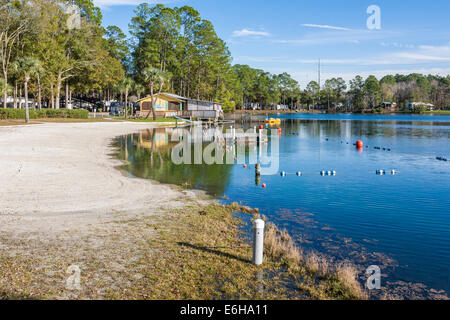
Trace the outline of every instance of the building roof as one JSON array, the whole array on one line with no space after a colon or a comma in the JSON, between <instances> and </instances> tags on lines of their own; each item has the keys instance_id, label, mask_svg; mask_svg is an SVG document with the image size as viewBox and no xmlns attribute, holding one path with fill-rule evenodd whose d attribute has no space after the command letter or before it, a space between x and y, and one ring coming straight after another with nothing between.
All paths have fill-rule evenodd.
<instances>
[{"instance_id":1,"label":"building roof","mask_svg":"<svg viewBox=\"0 0 450 320\"><path fill-rule=\"evenodd\" d=\"M160 97L162 98L169 101L174 102L180 102L185 99L180 99L176 97L175 96L175 95L164 93L157 93L153 95L156 97L162 96ZM142 98L136 102L148 101L149 99L151 102L151 96L147 96L147 97Z\"/></svg>"},{"instance_id":2,"label":"building roof","mask_svg":"<svg viewBox=\"0 0 450 320\"><path fill-rule=\"evenodd\" d=\"M163 93L164 95L180 100L188 100L188 98L180 96L175 94L169 93Z\"/></svg>"},{"instance_id":3,"label":"building roof","mask_svg":"<svg viewBox=\"0 0 450 320\"><path fill-rule=\"evenodd\" d=\"M188 101L203 102L212 103L216 104L223 105L223 103L211 101L201 100L193 99L180 96L175 94L162 92L160 95L164 98L169 101L177 102ZM150 97L152 96L147 96L137 101L137 102L146 101L152 98ZM158 93L154 95L158 97Z\"/></svg>"},{"instance_id":4,"label":"building roof","mask_svg":"<svg viewBox=\"0 0 450 320\"><path fill-rule=\"evenodd\" d=\"M407 104L416 105L421 105L430 106L434 106L434 105L430 103L420 102L411 102Z\"/></svg>"}]
</instances>

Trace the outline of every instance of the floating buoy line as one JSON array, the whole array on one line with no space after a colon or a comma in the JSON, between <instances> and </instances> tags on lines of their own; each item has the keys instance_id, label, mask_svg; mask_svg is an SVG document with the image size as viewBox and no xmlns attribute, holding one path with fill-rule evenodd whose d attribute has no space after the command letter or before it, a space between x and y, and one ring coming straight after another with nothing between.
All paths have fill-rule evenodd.
<instances>
[{"instance_id":1,"label":"floating buoy line","mask_svg":"<svg viewBox=\"0 0 450 320\"><path fill-rule=\"evenodd\" d=\"M289 173L285 171L281 171L280 174L281 177L285 177L290 175L295 176L293 175L300 177L304 175L312 175L317 173L315 173L298 171L294 173ZM379 169L375 171L376 175L384 176L389 174L393 176L399 174L398 170L393 169L389 171L383 169ZM320 176L336 176L337 172L334 170L321 170L319 172ZM352 144L359 150L361 150L365 148L369 150L369 146L365 146L363 140L359 140ZM381 147L372 147L376 150L391 151L391 148ZM256 167L256 172L257 176L260 175L260 165L258 170L259 163ZM447 159L443 157L436 157L437 160L443 161L447 161ZM267 187L266 183L264 183L261 185L263 189L266 189ZM287 135L299 135L299 133L293 133L291 132ZM243 164L243 168L247 169L248 168L247 164ZM325 138L326 141L330 141L329 138ZM345 142L347 145L351 144L349 142ZM281 134L281 130L279 128L279 134ZM341 140L341 145L345 141Z\"/></svg>"},{"instance_id":2,"label":"floating buoy line","mask_svg":"<svg viewBox=\"0 0 450 320\"><path fill-rule=\"evenodd\" d=\"M298 171L294 173L289 173L285 171L281 171L280 174L281 177L292 176L296 176L300 177L304 175L314 175L318 173L306 172ZM389 171L387 170L379 169L374 172L378 175L384 175L388 173L392 174L390 175L396 175L400 172L394 169L393 169ZM337 171L333 170L321 170L320 172L319 170L319 175L324 176L335 176L337 175Z\"/></svg>"},{"instance_id":3,"label":"floating buoy line","mask_svg":"<svg viewBox=\"0 0 450 320\"><path fill-rule=\"evenodd\" d=\"M363 141L359 140L355 143L353 143L353 146L355 146L360 150L364 149L368 149L371 147L367 145L365 147ZM376 146L372 148L375 150L381 150L389 152L393 151L391 150L393 149L386 147L382 147ZM299 133L291 132L287 134L290 136L299 136ZM339 142L342 144L350 145L350 142L342 140ZM328 142L331 140L328 138L327 138L324 140Z\"/></svg>"},{"instance_id":4,"label":"floating buoy line","mask_svg":"<svg viewBox=\"0 0 450 320\"><path fill-rule=\"evenodd\" d=\"M364 145L363 141L359 140L355 143L353 143L353 146L357 146L355 147L359 150L367 149L370 149L371 147L367 145ZM392 150L391 148L379 146L375 146L371 148L374 150L377 150L391 152ZM449 162L449 158L442 156L436 156L436 160L444 162ZM291 132L289 132L288 135L293 136L299 136L299 133ZM339 143L348 145L351 143L350 142L342 140ZM329 142L330 140L329 138L325 138L325 141Z\"/></svg>"},{"instance_id":5,"label":"floating buoy line","mask_svg":"<svg viewBox=\"0 0 450 320\"><path fill-rule=\"evenodd\" d=\"M368 145L364 145L363 141L361 140L359 140L352 144L359 150L368 149L371 147ZM393 151L391 149L391 148L379 146L374 146L373 149L376 150L381 150L389 152ZM350 145L350 142L342 140L339 142L342 144ZM326 141L330 141L329 137L324 140Z\"/></svg>"},{"instance_id":6,"label":"floating buoy line","mask_svg":"<svg viewBox=\"0 0 450 320\"><path fill-rule=\"evenodd\" d=\"M281 177L293 176L297 176L300 177L304 175L313 175L318 174L316 173L299 171L292 173L284 171L281 171L280 174ZM385 175L389 173L392 175L396 175L399 174L399 171L394 169L390 170L379 169L374 172L378 175ZM335 176L338 174L337 171L333 170L320 170L318 173L322 176ZM244 164L243 168L247 169L248 168L250 167L245 164Z\"/></svg>"}]
</instances>

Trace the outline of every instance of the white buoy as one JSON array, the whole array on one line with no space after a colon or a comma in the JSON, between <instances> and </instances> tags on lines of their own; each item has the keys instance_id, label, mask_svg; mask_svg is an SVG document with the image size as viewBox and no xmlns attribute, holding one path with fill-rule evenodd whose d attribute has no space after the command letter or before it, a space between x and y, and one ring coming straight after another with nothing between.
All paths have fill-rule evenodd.
<instances>
[{"instance_id":1,"label":"white buoy","mask_svg":"<svg viewBox=\"0 0 450 320\"><path fill-rule=\"evenodd\" d=\"M336 176L337 172L336 174L336 171L332 171L332 175L335 176Z\"/></svg>"},{"instance_id":2,"label":"white buoy","mask_svg":"<svg viewBox=\"0 0 450 320\"><path fill-rule=\"evenodd\" d=\"M301 175L302 177L302 171L301 173L300 171L295 174L300 177Z\"/></svg>"},{"instance_id":3,"label":"white buoy","mask_svg":"<svg viewBox=\"0 0 450 320\"><path fill-rule=\"evenodd\" d=\"M258 219L253 222L253 256L253 263L258 266L263 264L263 258L264 236L264 231L265 223L262 219Z\"/></svg>"},{"instance_id":4,"label":"white buoy","mask_svg":"<svg viewBox=\"0 0 450 320\"><path fill-rule=\"evenodd\" d=\"M320 173L322 176L325 176L326 172L322 170Z\"/></svg>"},{"instance_id":5,"label":"white buoy","mask_svg":"<svg viewBox=\"0 0 450 320\"><path fill-rule=\"evenodd\" d=\"M392 170L391 173L392 175L396 175L397 173L397 171L396 170Z\"/></svg>"}]
</instances>

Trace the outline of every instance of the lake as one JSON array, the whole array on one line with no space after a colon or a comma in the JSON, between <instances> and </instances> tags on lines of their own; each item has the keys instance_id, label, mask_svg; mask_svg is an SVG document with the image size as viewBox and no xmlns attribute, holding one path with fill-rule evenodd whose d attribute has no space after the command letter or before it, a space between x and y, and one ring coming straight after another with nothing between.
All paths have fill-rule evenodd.
<instances>
[{"instance_id":1,"label":"lake","mask_svg":"<svg viewBox=\"0 0 450 320\"><path fill-rule=\"evenodd\" d=\"M420 293L427 291L423 285L450 295L450 162L436 160L436 156L450 158L450 116L409 115L290 114L275 116L281 119L282 132L279 142L279 171L286 171L287 177L277 174L256 179L254 165L244 168L243 164L225 165L176 165L171 160L171 149L179 143L170 139L174 129L156 129L117 138L116 145L122 148L118 157L129 159L126 169L134 176L204 190L228 203L236 201L258 209L279 227L287 229L302 248L317 251L338 260L348 259L364 268L374 264L380 266L383 274L382 285ZM322 170L336 170L336 176L323 176L318 173ZM365 146L361 151L352 144L361 139ZM237 127L252 127L261 123L237 124ZM384 176L375 174L380 169L388 171ZM248 154L257 146L245 149ZM304 172L301 177L294 174L299 171ZM390 170L397 170L393 176Z\"/></svg>"}]
</instances>

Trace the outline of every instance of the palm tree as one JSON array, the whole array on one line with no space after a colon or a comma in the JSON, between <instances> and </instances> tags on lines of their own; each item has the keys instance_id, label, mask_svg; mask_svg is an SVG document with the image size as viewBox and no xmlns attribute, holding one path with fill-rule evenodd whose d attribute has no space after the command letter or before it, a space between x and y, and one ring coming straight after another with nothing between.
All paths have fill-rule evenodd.
<instances>
[{"instance_id":1,"label":"palm tree","mask_svg":"<svg viewBox=\"0 0 450 320\"><path fill-rule=\"evenodd\" d=\"M156 102L156 100L154 97L154 88L155 84L159 84L159 89L158 96L159 96L165 83L165 82L169 80L169 78L168 74L156 68L151 67L147 67L142 71L142 75L145 80L145 81L149 82L152 103L151 104L151 111L153 115L153 119L156 120L156 114L154 110L154 106ZM146 115L146 119L148 119L150 112Z\"/></svg>"},{"instance_id":2,"label":"palm tree","mask_svg":"<svg viewBox=\"0 0 450 320\"><path fill-rule=\"evenodd\" d=\"M134 82L132 78L127 77L123 79L120 84L121 89L124 94L125 98L125 119L127 118L128 100L128 95L130 91L133 87L134 86ZM131 115L133 113L132 109L131 111Z\"/></svg>"},{"instance_id":3,"label":"palm tree","mask_svg":"<svg viewBox=\"0 0 450 320\"><path fill-rule=\"evenodd\" d=\"M25 119L27 124L29 121L29 117L28 94L28 83L32 75L35 75L41 68L41 64L39 60L33 57L24 57L18 59L13 65L13 69L19 74L23 76L24 85L25 105L25 110L26 115Z\"/></svg>"},{"instance_id":4,"label":"palm tree","mask_svg":"<svg viewBox=\"0 0 450 320\"><path fill-rule=\"evenodd\" d=\"M38 68L37 68L35 73L37 81L38 97L38 104L39 110L42 110L42 86L41 79L44 77L45 71L41 64ZM67 109L67 104L66 107Z\"/></svg>"},{"instance_id":5,"label":"palm tree","mask_svg":"<svg viewBox=\"0 0 450 320\"><path fill-rule=\"evenodd\" d=\"M139 101L140 100L142 93L146 92L145 91L145 87L142 84L135 82L133 89L133 90L136 94Z\"/></svg>"}]
</instances>

